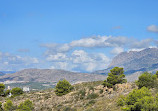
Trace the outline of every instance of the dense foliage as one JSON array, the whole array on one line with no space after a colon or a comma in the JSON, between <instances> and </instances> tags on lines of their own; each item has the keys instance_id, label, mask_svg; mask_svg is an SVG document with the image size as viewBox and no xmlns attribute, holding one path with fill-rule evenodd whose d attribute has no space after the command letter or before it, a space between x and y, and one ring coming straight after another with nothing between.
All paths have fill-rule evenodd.
<instances>
[{"instance_id":1,"label":"dense foliage","mask_svg":"<svg viewBox=\"0 0 158 111\"><path fill-rule=\"evenodd\" d=\"M17 88L13 88L11 91L11 93L13 96L17 96L23 94L23 90L20 88L16 87Z\"/></svg>"},{"instance_id":2,"label":"dense foliage","mask_svg":"<svg viewBox=\"0 0 158 111\"><path fill-rule=\"evenodd\" d=\"M157 79L158 77L158 70L156 73Z\"/></svg>"},{"instance_id":3,"label":"dense foliage","mask_svg":"<svg viewBox=\"0 0 158 111\"><path fill-rule=\"evenodd\" d=\"M1 101L0 103L0 111L16 111L14 110L19 111L33 111L34 107L32 102L28 99L28 100L23 101L25 102L20 103L20 105L18 106L14 106L13 102L11 100L7 100L3 105L3 108L2 105Z\"/></svg>"},{"instance_id":4,"label":"dense foliage","mask_svg":"<svg viewBox=\"0 0 158 111\"><path fill-rule=\"evenodd\" d=\"M26 101L23 102L25 103L21 103L18 107L17 111L32 111L34 109L33 104L30 100L26 100Z\"/></svg>"},{"instance_id":5,"label":"dense foliage","mask_svg":"<svg viewBox=\"0 0 158 111\"><path fill-rule=\"evenodd\" d=\"M15 110L15 106L13 104L11 100L7 100L5 104L4 102L4 111L11 111Z\"/></svg>"},{"instance_id":6,"label":"dense foliage","mask_svg":"<svg viewBox=\"0 0 158 111\"><path fill-rule=\"evenodd\" d=\"M112 69L111 69L109 74L108 72L108 76L106 81L105 79L103 83L104 87L106 86L110 88L114 86L116 84L122 83L126 83L127 81L125 78L124 80L125 76L123 68L116 67Z\"/></svg>"},{"instance_id":7,"label":"dense foliage","mask_svg":"<svg viewBox=\"0 0 158 111\"><path fill-rule=\"evenodd\" d=\"M155 97L152 96L151 92L148 88L144 87L140 88L142 89L135 89L131 92L125 97L121 97L118 101L118 105L121 106L122 106L122 110L125 111L158 111L158 95Z\"/></svg>"},{"instance_id":8,"label":"dense foliage","mask_svg":"<svg viewBox=\"0 0 158 111\"><path fill-rule=\"evenodd\" d=\"M56 86L55 88L55 92L57 96L61 96L66 94L70 92L72 88L71 84L66 80L64 79L63 81L59 81Z\"/></svg>"},{"instance_id":9,"label":"dense foliage","mask_svg":"<svg viewBox=\"0 0 158 111\"><path fill-rule=\"evenodd\" d=\"M1 83L0 84L0 96L4 95L4 93L5 85Z\"/></svg>"},{"instance_id":10,"label":"dense foliage","mask_svg":"<svg viewBox=\"0 0 158 111\"><path fill-rule=\"evenodd\" d=\"M137 82L136 80L136 85L139 87L137 88L141 88L145 86L145 87L150 88L154 88L156 84L157 77L154 73L154 75L150 73L146 72L144 73L140 76L139 77Z\"/></svg>"},{"instance_id":11,"label":"dense foliage","mask_svg":"<svg viewBox=\"0 0 158 111\"><path fill-rule=\"evenodd\" d=\"M2 107L2 103L0 101L0 111L3 111Z\"/></svg>"}]
</instances>

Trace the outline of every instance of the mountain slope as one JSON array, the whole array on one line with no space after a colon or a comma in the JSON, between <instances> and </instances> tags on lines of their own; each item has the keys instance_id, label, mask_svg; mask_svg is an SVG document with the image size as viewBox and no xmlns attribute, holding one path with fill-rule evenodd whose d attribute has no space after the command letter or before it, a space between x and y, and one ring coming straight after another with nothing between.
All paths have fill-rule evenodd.
<instances>
[{"instance_id":1,"label":"mountain slope","mask_svg":"<svg viewBox=\"0 0 158 111\"><path fill-rule=\"evenodd\" d=\"M32 82L57 82L62 79L65 79L71 82L72 83L74 83L84 81L92 81L103 80L107 77L102 75L89 74L85 73L81 73L71 72L63 70L49 69L26 69L21 71L20 71L13 74L7 74L3 76L0 77L0 81L4 82L5 81L15 81L19 82L17 81Z\"/></svg>"},{"instance_id":2,"label":"mountain slope","mask_svg":"<svg viewBox=\"0 0 158 111\"><path fill-rule=\"evenodd\" d=\"M2 72L0 72L0 76L4 75L4 73Z\"/></svg>"},{"instance_id":3,"label":"mountain slope","mask_svg":"<svg viewBox=\"0 0 158 111\"><path fill-rule=\"evenodd\" d=\"M126 74L131 74L135 73L139 71L142 72L147 71L156 72L154 71L158 70L158 48L149 48L145 49L141 51L135 51L125 52L121 53L115 57L114 58L108 68L108 69L97 71L93 73L104 74L106 73L107 74L111 68L116 67L123 67L125 71Z\"/></svg>"}]
</instances>

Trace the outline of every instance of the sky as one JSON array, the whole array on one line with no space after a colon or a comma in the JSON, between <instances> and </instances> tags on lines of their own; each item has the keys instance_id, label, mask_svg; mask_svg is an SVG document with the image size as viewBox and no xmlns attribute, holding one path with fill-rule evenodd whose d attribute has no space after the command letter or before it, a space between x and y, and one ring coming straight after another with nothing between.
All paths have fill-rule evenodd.
<instances>
[{"instance_id":1,"label":"sky","mask_svg":"<svg viewBox=\"0 0 158 111\"><path fill-rule=\"evenodd\" d=\"M139 51L145 48L157 48L158 44L158 0L0 0L0 71L17 71L28 68L34 68L61 69L80 72L93 72L91 71L106 69L114 57L120 53L126 51Z\"/></svg>"}]
</instances>

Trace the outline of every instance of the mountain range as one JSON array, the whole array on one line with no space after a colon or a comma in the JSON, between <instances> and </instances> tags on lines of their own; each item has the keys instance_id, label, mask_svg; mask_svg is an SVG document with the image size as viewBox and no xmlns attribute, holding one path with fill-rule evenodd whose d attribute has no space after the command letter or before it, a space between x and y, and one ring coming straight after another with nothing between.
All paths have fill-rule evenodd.
<instances>
[{"instance_id":1,"label":"mountain range","mask_svg":"<svg viewBox=\"0 0 158 111\"><path fill-rule=\"evenodd\" d=\"M93 73L98 74L103 74L107 75L111 68L112 69L114 67L123 67L126 75L129 74L134 74L139 72L141 73L146 71L154 73L158 70L158 48L149 48L139 51L135 51L123 52L118 55L115 57L114 58L108 68L106 69L93 72Z\"/></svg>"},{"instance_id":2,"label":"mountain range","mask_svg":"<svg viewBox=\"0 0 158 111\"><path fill-rule=\"evenodd\" d=\"M107 77L103 75L94 74L82 73L80 73L67 71L63 70L55 69L24 69L24 70L11 74L7 74L3 76L0 76L0 81L3 82L7 81L14 82L58 82L60 80L65 79L72 83L74 83L86 81L94 81L103 80Z\"/></svg>"},{"instance_id":3,"label":"mountain range","mask_svg":"<svg viewBox=\"0 0 158 111\"><path fill-rule=\"evenodd\" d=\"M90 81L94 81L105 80L109 71L114 67L123 67L128 81L135 81L141 73L147 71L155 73L158 69L158 48L148 48L141 51L135 51L123 52L118 55L115 57L114 58L108 68L103 70L92 72L94 73L85 73L73 72L57 69L25 69L12 74L8 74L0 73L0 75L4 75L2 76L0 76L0 82L14 83L19 82L37 82L42 83L46 82L55 83L59 81L60 80L65 79L69 81L70 83L74 83Z\"/></svg>"}]
</instances>

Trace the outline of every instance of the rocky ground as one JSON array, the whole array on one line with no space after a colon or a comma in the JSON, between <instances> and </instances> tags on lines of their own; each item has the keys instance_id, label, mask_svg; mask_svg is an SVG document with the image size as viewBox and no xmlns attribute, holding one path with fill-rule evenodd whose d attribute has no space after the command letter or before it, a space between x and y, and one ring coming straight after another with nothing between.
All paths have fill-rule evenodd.
<instances>
[{"instance_id":1,"label":"rocky ground","mask_svg":"<svg viewBox=\"0 0 158 111\"><path fill-rule=\"evenodd\" d=\"M99 82L90 82L75 84L74 87L73 91L66 95L60 97L55 95L54 90L55 89L50 89L36 92L32 92L23 94L23 95L12 98L10 98L13 102L16 106L17 105L21 102L27 100L25 99L29 99L34 103L35 109L35 111L119 111L121 110L119 106L117 106L117 101L121 94L122 95L127 95L132 89L136 88L135 84L131 83L119 84L114 87L116 88L111 88L109 89L105 87L102 86L102 81L97 81ZM1 98L1 100L0 101L4 103L7 98Z\"/></svg>"}]
</instances>

